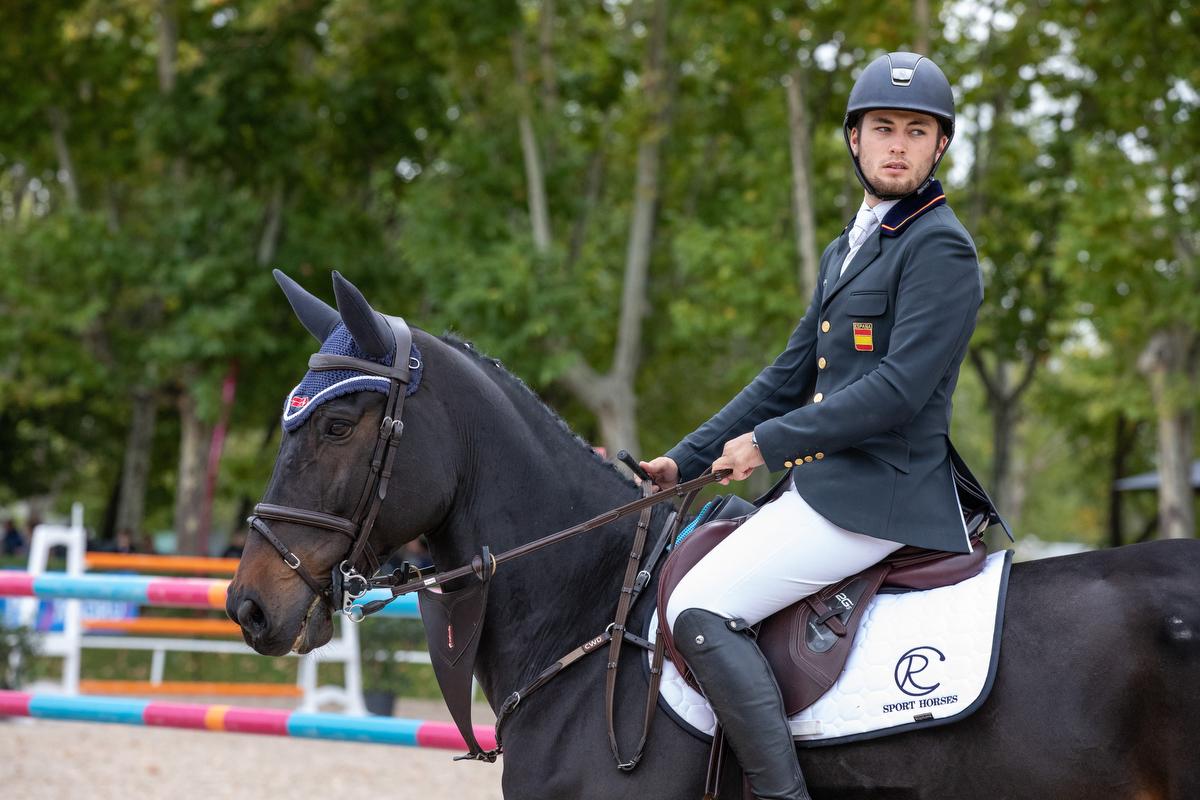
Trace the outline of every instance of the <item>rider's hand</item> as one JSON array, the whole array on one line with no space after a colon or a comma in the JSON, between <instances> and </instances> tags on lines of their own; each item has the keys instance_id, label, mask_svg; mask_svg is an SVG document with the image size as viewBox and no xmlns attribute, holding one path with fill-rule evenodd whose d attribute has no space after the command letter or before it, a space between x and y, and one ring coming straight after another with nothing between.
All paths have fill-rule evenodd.
<instances>
[{"instance_id":1,"label":"rider's hand","mask_svg":"<svg viewBox=\"0 0 1200 800\"><path fill-rule=\"evenodd\" d=\"M711 469L715 472L725 469L733 470L726 479L719 481L723 485L727 485L730 480L745 480L756 468L765 464L758 447L753 444L753 433L747 433L726 442L721 456L713 462Z\"/></svg>"},{"instance_id":2,"label":"rider's hand","mask_svg":"<svg viewBox=\"0 0 1200 800\"><path fill-rule=\"evenodd\" d=\"M660 456L648 462L642 461L638 464L648 473L655 486L654 491L671 488L679 482L679 471L676 462L667 456Z\"/></svg>"}]
</instances>

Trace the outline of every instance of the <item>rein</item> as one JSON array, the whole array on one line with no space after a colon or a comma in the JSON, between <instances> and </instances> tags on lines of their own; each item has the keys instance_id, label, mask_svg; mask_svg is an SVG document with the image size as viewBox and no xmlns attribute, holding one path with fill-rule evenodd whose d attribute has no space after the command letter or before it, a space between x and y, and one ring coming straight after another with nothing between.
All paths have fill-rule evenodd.
<instances>
[{"instance_id":1,"label":"rein","mask_svg":"<svg viewBox=\"0 0 1200 800\"><path fill-rule=\"evenodd\" d=\"M694 479L643 497L573 526L548 535L498 554L493 554L485 547L485 552L472 557L470 564L424 578L426 570L407 565L386 576L376 576L366 580L368 588L389 588L393 597L372 601L352 608L363 610L352 617L357 621L380 610L400 596L424 589L431 589L462 578L473 576L482 579L485 572L493 574L500 565L610 523L636 512L648 509L665 501L694 494L702 488L727 476L728 471L724 470L716 473L707 473ZM416 579L407 580L407 575L418 574ZM366 593L365 588L354 600Z\"/></svg>"}]
</instances>

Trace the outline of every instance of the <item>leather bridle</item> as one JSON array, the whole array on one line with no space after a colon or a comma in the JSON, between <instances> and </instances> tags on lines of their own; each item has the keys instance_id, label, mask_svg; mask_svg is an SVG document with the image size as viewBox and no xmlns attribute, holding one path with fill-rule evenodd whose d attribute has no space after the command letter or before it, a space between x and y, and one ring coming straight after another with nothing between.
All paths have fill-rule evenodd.
<instances>
[{"instance_id":1,"label":"leather bridle","mask_svg":"<svg viewBox=\"0 0 1200 800\"><path fill-rule=\"evenodd\" d=\"M260 533L274 548L285 562L332 611L342 610L351 620L358 621L363 617L362 607L353 604L373 586L368 576L378 572L380 565L374 552L368 545L371 532L387 494L398 444L403 432L402 414L405 397L414 371L420 370L421 362L412 354L412 334L405 321L398 317L379 315L386 321L394 339L393 367L364 359L324 353L314 353L308 361L309 371L351 370L385 378L390 382L383 417L370 461L370 471L354 511L349 518L323 512L266 503L258 503L248 520L251 530ZM348 552L332 567L330 584L325 587L315 579L296 554L272 532L268 520L293 523L334 532L349 539ZM358 571L356 564L365 556L370 570L366 575Z\"/></svg>"},{"instance_id":2,"label":"leather bridle","mask_svg":"<svg viewBox=\"0 0 1200 800\"><path fill-rule=\"evenodd\" d=\"M370 464L370 472L352 517L266 503L257 504L248 522L332 611L341 611L352 621L360 621L406 593L419 592L421 615L428 642L452 641L454 625L469 633L465 647L451 658L430 658L451 714L470 751L461 757L494 762L503 749L500 726L521 701L577 660L608 645L609 660L606 682L606 711L610 744L620 770L630 771L639 763L654 719L663 658L663 637L654 645L626 629L630 608L643 588L649 584L656 563L672 540L697 493L703 486L726 477L730 471L711 472L653 494L649 478L625 452L620 455L643 479L642 498L578 524L495 555L487 546L466 565L426 577L425 571L406 563L390 575L380 575L378 559L367 543L387 492L397 447L404 428L401 418L407 389L421 365L412 348L411 332L402 318L385 316L396 343L393 360L404 362L394 368L359 358L320 353L310 356L310 371L351 370L388 379L388 396ZM557 660L505 700L496 718L496 748L484 751L475 737L471 720L471 677L487 603L487 588L499 565L641 511L614 620L605 630ZM651 672L641 737L633 757L625 759L618 748L613 708L621 643L628 640L651 652ZM268 519L328 530L344 536L351 542L345 556L332 567L330 584L322 587L292 550L271 531ZM682 509L671 517L647 559L642 559L653 506L676 497L684 497ZM442 586L471 575L479 582L448 593ZM356 604L372 588L390 589L386 597ZM365 576L356 566L364 556L371 570Z\"/></svg>"}]
</instances>

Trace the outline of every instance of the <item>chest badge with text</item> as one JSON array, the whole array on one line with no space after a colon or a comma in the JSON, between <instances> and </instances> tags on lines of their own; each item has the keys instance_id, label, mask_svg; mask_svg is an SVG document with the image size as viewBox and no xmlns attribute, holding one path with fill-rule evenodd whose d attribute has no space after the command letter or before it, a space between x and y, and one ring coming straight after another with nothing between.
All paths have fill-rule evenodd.
<instances>
[{"instance_id":1,"label":"chest badge with text","mask_svg":"<svg viewBox=\"0 0 1200 800\"><path fill-rule=\"evenodd\" d=\"M873 324L868 322L853 322L853 332L854 344L856 351L873 351Z\"/></svg>"}]
</instances>

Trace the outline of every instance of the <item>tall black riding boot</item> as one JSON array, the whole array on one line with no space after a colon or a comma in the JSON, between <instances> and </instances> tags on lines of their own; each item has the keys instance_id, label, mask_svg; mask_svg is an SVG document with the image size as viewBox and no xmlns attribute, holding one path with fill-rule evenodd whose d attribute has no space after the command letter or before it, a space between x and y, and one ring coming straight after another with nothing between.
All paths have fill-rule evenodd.
<instances>
[{"instance_id":1,"label":"tall black riding boot","mask_svg":"<svg viewBox=\"0 0 1200 800\"><path fill-rule=\"evenodd\" d=\"M708 699L756 797L774 800L811 800L801 772L778 685L766 659L750 635L743 620L730 620L704 609L688 608L678 616L673 629L675 647L685 659Z\"/></svg>"}]
</instances>

